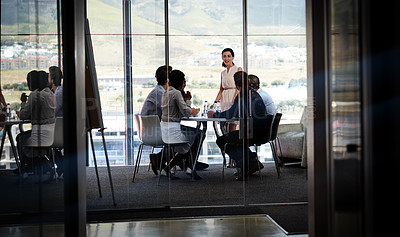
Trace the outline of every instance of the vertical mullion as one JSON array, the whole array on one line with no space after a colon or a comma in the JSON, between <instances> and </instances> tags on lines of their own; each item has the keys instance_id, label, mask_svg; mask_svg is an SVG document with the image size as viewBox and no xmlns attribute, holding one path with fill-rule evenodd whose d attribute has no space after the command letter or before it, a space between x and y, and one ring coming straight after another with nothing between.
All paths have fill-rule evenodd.
<instances>
[{"instance_id":1,"label":"vertical mullion","mask_svg":"<svg viewBox=\"0 0 400 237\"><path fill-rule=\"evenodd\" d=\"M168 4L168 0L164 0L164 13L165 35L165 63L167 66L168 68L169 64L169 17L168 10L169 12Z\"/></svg>"},{"instance_id":2,"label":"vertical mullion","mask_svg":"<svg viewBox=\"0 0 400 237\"><path fill-rule=\"evenodd\" d=\"M125 118L126 126L126 160L129 165L133 164L132 157L134 157L134 142L133 119L133 93L132 66L132 56L131 19L131 0L124 0L123 11L123 24L124 46L124 60L125 82L125 99L126 101L125 106L126 120Z\"/></svg>"}]
</instances>

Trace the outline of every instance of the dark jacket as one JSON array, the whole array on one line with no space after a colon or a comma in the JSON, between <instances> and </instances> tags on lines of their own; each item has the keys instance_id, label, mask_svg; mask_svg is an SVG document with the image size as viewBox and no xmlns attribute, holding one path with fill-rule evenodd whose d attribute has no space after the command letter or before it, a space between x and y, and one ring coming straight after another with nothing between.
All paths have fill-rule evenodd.
<instances>
[{"instance_id":1,"label":"dark jacket","mask_svg":"<svg viewBox=\"0 0 400 237\"><path fill-rule=\"evenodd\" d=\"M262 99L260 95L254 90L251 87L248 92L251 93L251 113L247 117L251 118L253 122L253 133L254 131L253 138L256 139L262 139L265 134L267 130L268 125L266 122L266 109ZM222 112L216 112L213 117L218 118L225 118L229 119L234 118L239 118L239 100L239 95L238 95L230 109Z\"/></svg>"}]
</instances>

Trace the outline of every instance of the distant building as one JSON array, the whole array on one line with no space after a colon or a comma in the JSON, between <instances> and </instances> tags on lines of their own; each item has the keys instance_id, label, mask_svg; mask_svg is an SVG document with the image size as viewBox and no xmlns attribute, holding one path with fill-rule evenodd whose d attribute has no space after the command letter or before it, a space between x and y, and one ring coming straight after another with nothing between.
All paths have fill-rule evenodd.
<instances>
[{"instance_id":1,"label":"distant building","mask_svg":"<svg viewBox=\"0 0 400 237\"><path fill-rule=\"evenodd\" d=\"M11 61L9 59L5 58L1 58L1 70L10 70L11 68Z\"/></svg>"},{"instance_id":2,"label":"distant building","mask_svg":"<svg viewBox=\"0 0 400 237\"><path fill-rule=\"evenodd\" d=\"M11 60L11 68L14 69L22 69L26 68L26 62L22 59L18 58L14 58L12 59Z\"/></svg>"}]
</instances>

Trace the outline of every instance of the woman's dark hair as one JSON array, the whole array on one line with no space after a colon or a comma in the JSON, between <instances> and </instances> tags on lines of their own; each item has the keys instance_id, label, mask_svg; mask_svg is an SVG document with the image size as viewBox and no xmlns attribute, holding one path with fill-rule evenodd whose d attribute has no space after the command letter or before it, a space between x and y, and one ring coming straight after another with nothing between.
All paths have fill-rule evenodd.
<instances>
[{"instance_id":1,"label":"woman's dark hair","mask_svg":"<svg viewBox=\"0 0 400 237\"><path fill-rule=\"evenodd\" d=\"M27 84L30 91L34 91L34 90L38 89L38 79L39 75L38 71L34 70L30 71L27 75Z\"/></svg>"},{"instance_id":2,"label":"woman's dark hair","mask_svg":"<svg viewBox=\"0 0 400 237\"><path fill-rule=\"evenodd\" d=\"M185 75L182 71L178 70L172 70L169 76L169 78L170 86L171 86L178 90L183 84L183 83L185 79Z\"/></svg>"},{"instance_id":3,"label":"woman's dark hair","mask_svg":"<svg viewBox=\"0 0 400 237\"><path fill-rule=\"evenodd\" d=\"M39 71L38 74L38 88L36 88L40 91L48 87L49 85L48 76L46 72L44 71Z\"/></svg>"},{"instance_id":4,"label":"woman's dark hair","mask_svg":"<svg viewBox=\"0 0 400 237\"><path fill-rule=\"evenodd\" d=\"M156 71L156 72L155 76L158 83L158 85L165 85L167 81L168 75L172 70L172 67L170 66L168 66L168 71L166 65L162 65L164 66L160 66Z\"/></svg>"},{"instance_id":5,"label":"woman's dark hair","mask_svg":"<svg viewBox=\"0 0 400 237\"><path fill-rule=\"evenodd\" d=\"M221 54L223 54L225 52L230 52L232 56L232 57L236 57L234 55L234 51L230 48L227 48L223 49L223 50ZM226 67L225 63L223 62L222 61L222 66L225 67ZM234 65L233 61L232 64Z\"/></svg>"},{"instance_id":6,"label":"woman's dark hair","mask_svg":"<svg viewBox=\"0 0 400 237\"><path fill-rule=\"evenodd\" d=\"M61 80L63 77L62 72L60 68L56 66L52 66L49 68L49 72L50 74L51 80L53 80L54 85L57 86L61 86Z\"/></svg>"}]
</instances>

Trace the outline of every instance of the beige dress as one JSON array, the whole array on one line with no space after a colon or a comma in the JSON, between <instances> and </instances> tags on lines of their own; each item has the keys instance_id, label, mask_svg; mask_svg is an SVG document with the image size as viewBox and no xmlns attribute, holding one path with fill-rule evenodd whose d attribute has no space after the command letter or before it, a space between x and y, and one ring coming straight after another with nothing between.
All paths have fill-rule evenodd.
<instances>
[{"instance_id":1,"label":"beige dress","mask_svg":"<svg viewBox=\"0 0 400 237\"><path fill-rule=\"evenodd\" d=\"M220 103L221 105L221 111L223 111L227 110L231 107L233 103L233 99L236 91L236 88L233 76L238 70L238 66L234 65L229 69L229 73L226 68L225 70L221 72L221 78L222 78L221 82L223 89Z\"/></svg>"}]
</instances>

